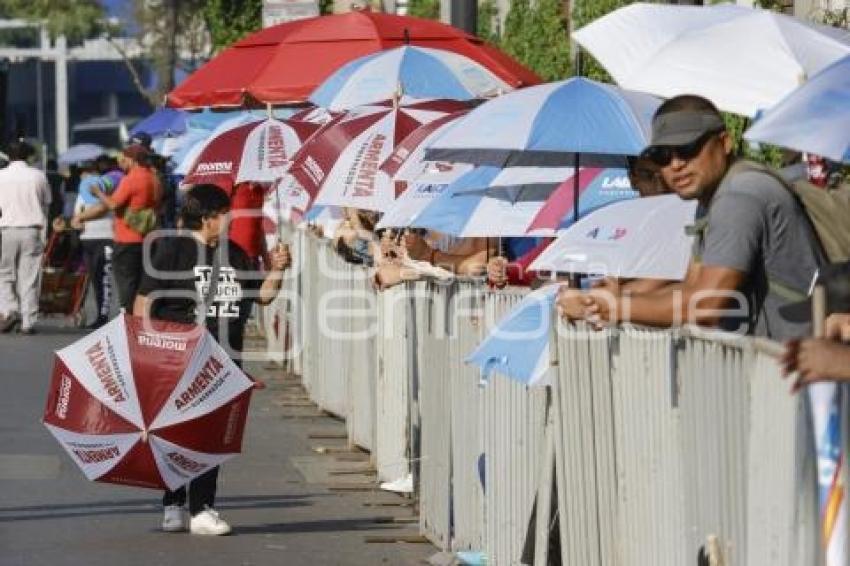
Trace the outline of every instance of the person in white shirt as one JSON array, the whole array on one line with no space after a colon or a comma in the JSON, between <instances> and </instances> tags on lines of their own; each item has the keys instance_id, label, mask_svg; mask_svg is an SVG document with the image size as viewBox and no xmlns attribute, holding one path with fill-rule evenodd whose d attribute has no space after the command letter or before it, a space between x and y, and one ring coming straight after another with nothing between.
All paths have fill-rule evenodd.
<instances>
[{"instance_id":1,"label":"person in white shirt","mask_svg":"<svg viewBox=\"0 0 850 566\"><path fill-rule=\"evenodd\" d=\"M0 171L0 331L7 332L19 325L22 334L33 334L38 313L39 303L39 290L45 231L47 224L47 210L51 200L50 189L45 174L29 165L27 161L34 153L33 147L23 142L11 142L6 150L11 163Z\"/></svg>"}]
</instances>

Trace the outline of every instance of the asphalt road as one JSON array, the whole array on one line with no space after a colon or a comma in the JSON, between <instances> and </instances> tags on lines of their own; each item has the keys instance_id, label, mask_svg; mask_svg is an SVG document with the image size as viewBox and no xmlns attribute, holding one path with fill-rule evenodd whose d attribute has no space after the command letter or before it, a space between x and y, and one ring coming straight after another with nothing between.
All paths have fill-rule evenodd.
<instances>
[{"instance_id":1,"label":"asphalt road","mask_svg":"<svg viewBox=\"0 0 850 566\"><path fill-rule=\"evenodd\" d=\"M255 367L248 370L267 379L268 387L255 393L242 455L221 467L217 508L235 529L230 537L197 537L186 533L168 534L159 532L161 493L145 490L88 482L40 422L54 350L69 344L80 335L69 329L42 327L37 336L0 335L0 558L0 566L78 565L82 566L221 565L329 565L420 564L436 550L428 544L408 543L368 544L363 540L366 535L412 535L418 530L410 507L397 495L372 490L341 492L329 489L336 482L369 482L369 477L328 474L343 467L365 468L366 455L348 457L316 454L315 446L344 446L345 440L310 440L308 434L344 432L344 423L327 417L292 417L313 412L308 408L287 408L280 403L284 391L293 392L293 382Z\"/></svg>"}]
</instances>

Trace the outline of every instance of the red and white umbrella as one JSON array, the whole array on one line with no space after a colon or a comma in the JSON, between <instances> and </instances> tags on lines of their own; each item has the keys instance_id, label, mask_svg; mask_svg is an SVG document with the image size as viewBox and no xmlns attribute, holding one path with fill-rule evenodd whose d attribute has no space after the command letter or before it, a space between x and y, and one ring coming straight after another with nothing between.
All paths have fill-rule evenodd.
<instances>
[{"instance_id":1,"label":"red and white umbrella","mask_svg":"<svg viewBox=\"0 0 850 566\"><path fill-rule=\"evenodd\" d=\"M265 120L255 121L226 131L208 142L183 181L186 184L212 183L229 191L234 185L244 182L271 183L284 174L289 167L291 158L308 138L320 128L320 124L304 120L281 120L270 118Z\"/></svg>"},{"instance_id":2,"label":"red and white umbrella","mask_svg":"<svg viewBox=\"0 0 850 566\"><path fill-rule=\"evenodd\" d=\"M432 174L435 170L448 169L453 169L453 164L445 163L441 164L425 160L425 152L432 143L451 128L457 119L467 114L470 109L465 109L454 113L446 115L416 129L401 142L395 148L380 168L378 182L394 183L396 198L415 180L421 176Z\"/></svg>"},{"instance_id":3,"label":"red and white umbrella","mask_svg":"<svg viewBox=\"0 0 850 566\"><path fill-rule=\"evenodd\" d=\"M253 384L208 332L199 327L168 322L150 321L123 315L57 353L43 422L89 480L159 489L175 489L239 453Z\"/></svg>"},{"instance_id":4,"label":"red and white umbrella","mask_svg":"<svg viewBox=\"0 0 850 566\"><path fill-rule=\"evenodd\" d=\"M383 211L389 207L395 198L391 182L379 183L378 174L380 167L397 145L415 130L423 125L468 107L462 102L447 100L427 100L417 101L403 98L399 104L387 103L360 107L332 121L305 143L294 157L290 173L307 194L310 204L341 206Z\"/></svg>"}]
</instances>

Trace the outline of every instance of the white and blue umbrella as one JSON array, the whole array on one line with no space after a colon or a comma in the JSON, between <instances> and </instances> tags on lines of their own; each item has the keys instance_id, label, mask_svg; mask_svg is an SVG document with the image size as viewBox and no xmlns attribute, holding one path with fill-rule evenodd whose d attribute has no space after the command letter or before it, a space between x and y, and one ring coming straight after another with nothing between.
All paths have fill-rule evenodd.
<instances>
[{"instance_id":1,"label":"white and blue umbrella","mask_svg":"<svg viewBox=\"0 0 850 566\"><path fill-rule=\"evenodd\" d=\"M604 275L616 277L682 280L686 274L690 259L693 238L685 228L693 223L697 202L683 200L676 195L662 195L628 200L611 204L587 215L565 230L529 265L529 270L536 271Z\"/></svg>"},{"instance_id":2,"label":"white and blue umbrella","mask_svg":"<svg viewBox=\"0 0 850 566\"><path fill-rule=\"evenodd\" d=\"M84 143L71 146L64 152L59 155L57 161L60 166L66 166L79 164L86 161L90 161L95 159L106 152L105 148L96 144Z\"/></svg>"},{"instance_id":3,"label":"white and blue umbrella","mask_svg":"<svg viewBox=\"0 0 850 566\"><path fill-rule=\"evenodd\" d=\"M572 176L573 168L555 168L525 167L503 168L492 166L478 166L461 176L450 185L409 223L414 227L425 228L458 237L495 237L524 236L533 220L540 212L556 187Z\"/></svg>"},{"instance_id":4,"label":"white and blue umbrella","mask_svg":"<svg viewBox=\"0 0 850 566\"><path fill-rule=\"evenodd\" d=\"M188 112L177 109L164 107L158 109L149 116L136 124L129 132L131 136L141 132L147 133L153 138L164 136L175 136L181 134L186 131L188 116Z\"/></svg>"},{"instance_id":5,"label":"white and blue umbrella","mask_svg":"<svg viewBox=\"0 0 850 566\"><path fill-rule=\"evenodd\" d=\"M319 106L334 110L344 110L390 99L400 91L406 96L423 99L441 98L459 100L468 100L495 96L513 90L510 86L480 64L462 55L447 51L423 47L403 46L360 57L343 66L322 83L310 96L310 101Z\"/></svg>"},{"instance_id":6,"label":"white and blue umbrella","mask_svg":"<svg viewBox=\"0 0 850 566\"><path fill-rule=\"evenodd\" d=\"M773 144L805 152L817 154L837 162L850 163L850 55L828 67L789 95L777 105L766 112L745 134L745 139Z\"/></svg>"},{"instance_id":7,"label":"white and blue umbrella","mask_svg":"<svg viewBox=\"0 0 850 566\"><path fill-rule=\"evenodd\" d=\"M662 100L650 95L631 91L583 78L572 79L518 90L484 103L456 122L455 126L433 142L426 152L426 160L462 162L503 167L523 165L576 166L576 159L580 157L580 166L625 166L624 156L640 154L649 142L651 119Z\"/></svg>"},{"instance_id":8,"label":"white and blue umbrella","mask_svg":"<svg viewBox=\"0 0 850 566\"><path fill-rule=\"evenodd\" d=\"M444 193L451 184L461 176L471 170L473 166L466 164L438 163L431 163L427 171L410 182L405 190L384 213L375 229L410 227L420 213Z\"/></svg>"},{"instance_id":9,"label":"white and blue umbrella","mask_svg":"<svg viewBox=\"0 0 850 566\"><path fill-rule=\"evenodd\" d=\"M549 333L552 322L552 313L559 285L550 285L537 290L528 295L509 313L499 322L481 344L464 360L481 368L484 379L489 379L494 371L528 385L542 385L546 383L548 374L551 367Z\"/></svg>"}]
</instances>

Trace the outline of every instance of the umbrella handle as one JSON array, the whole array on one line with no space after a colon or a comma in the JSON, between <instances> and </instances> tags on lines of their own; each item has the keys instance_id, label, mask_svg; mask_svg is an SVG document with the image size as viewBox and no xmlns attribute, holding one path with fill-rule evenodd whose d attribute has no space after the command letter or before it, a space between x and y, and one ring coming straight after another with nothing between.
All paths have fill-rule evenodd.
<instances>
[{"instance_id":1,"label":"umbrella handle","mask_svg":"<svg viewBox=\"0 0 850 566\"><path fill-rule=\"evenodd\" d=\"M141 432L141 440L143 443L147 443L148 441L148 436L149 434L147 429L143 429Z\"/></svg>"}]
</instances>

